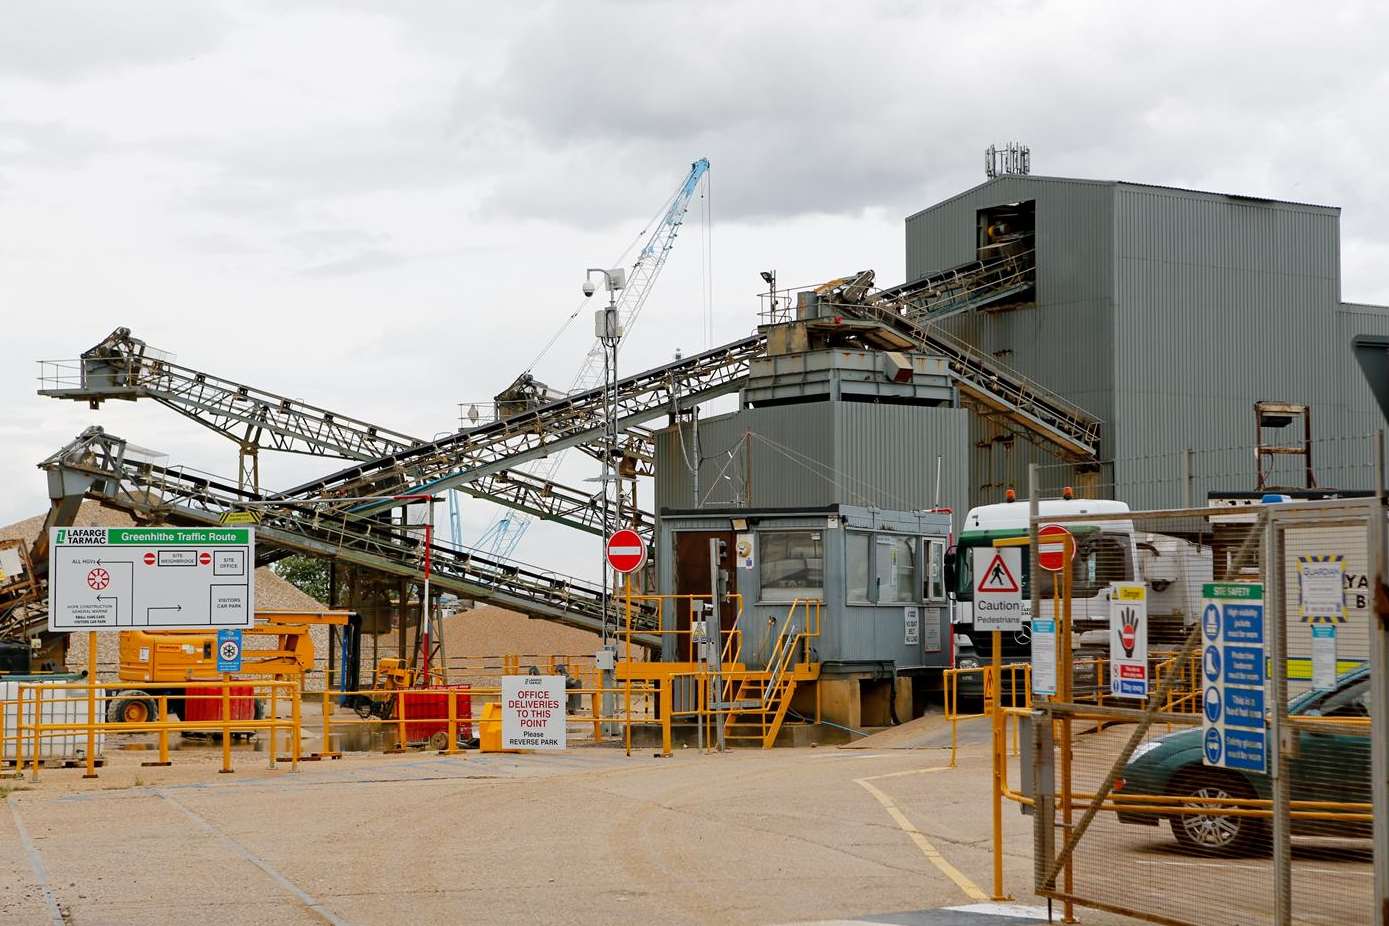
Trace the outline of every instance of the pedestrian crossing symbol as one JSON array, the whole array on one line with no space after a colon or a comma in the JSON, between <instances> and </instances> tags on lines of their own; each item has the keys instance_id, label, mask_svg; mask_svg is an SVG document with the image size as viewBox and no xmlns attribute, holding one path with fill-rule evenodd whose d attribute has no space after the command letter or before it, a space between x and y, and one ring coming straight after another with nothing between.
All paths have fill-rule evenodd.
<instances>
[{"instance_id":1,"label":"pedestrian crossing symbol","mask_svg":"<svg viewBox=\"0 0 1389 926\"><path fill-rule=\"evenodd\" d=\"M1020 586L1000 551L994 551L994 555L987 568L981 573L977 587L977 592L990 593L1016 593L1020 591Z\"/></svg>"}]
</instances>

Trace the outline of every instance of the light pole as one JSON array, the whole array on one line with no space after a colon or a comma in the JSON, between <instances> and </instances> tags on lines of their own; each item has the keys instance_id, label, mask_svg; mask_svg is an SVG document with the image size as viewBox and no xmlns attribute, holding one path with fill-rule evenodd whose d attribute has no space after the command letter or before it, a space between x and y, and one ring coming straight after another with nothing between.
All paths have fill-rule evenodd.
<instances>
[{"instance_id":1,"label":"light pole","mask_svg":"<svg viewBox=\"0 0 1389 926\"><path fill-rule=\"evenodd\" d=\"M609 512L609 486L612 464L617 452L617 360L618 346L622 333L616 305L616 292L625 286L625 271L621 269L588 268L583 288L584 297L591 297L596 290L591 278L596 274L602 274L609 295L608 306L595 311L595 333L604 347L604 425L601 487L602 495L602 540L600 560L602 623L602 641L605 648L609 643L609 602L610 580L606 551L606 542L611 528Z\"/></svg>"}]
</instances>

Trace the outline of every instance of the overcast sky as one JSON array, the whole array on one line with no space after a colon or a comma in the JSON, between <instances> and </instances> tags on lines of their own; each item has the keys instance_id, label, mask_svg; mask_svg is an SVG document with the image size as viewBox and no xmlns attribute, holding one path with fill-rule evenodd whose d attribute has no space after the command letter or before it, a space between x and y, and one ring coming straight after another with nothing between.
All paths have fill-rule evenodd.
<instances>
[{"instance_id":1,"label":"overcast sky","mask_svg":"<svg viewBox=\"0 0 1389 926\"><path fill-rule=\"evenodd\" d=\"M809 283L870 266L888 283L903 276L903 217L982 180L983 148L1017 138L1031 145L1034 173L1168 184L1342 206L1343 299L1389 303L1384 159L1387 15L1374 3L756 3L168 2L86 3L47 0L11 6L0 34L0 389L0 523L42 512L48 503L37 462L92 423L193 467L234 475L234 446L159 406L87 407L35 397L36 359L72 357L120 325L191 366L427 437L456 427L456 402L488 398L517 375L578 305L584 268L614 262L701 155L713 166L662 278L623 351L626 371L707 346L706 304L720 343L754 327L759 269L776 268L783 283ZM556 568L590 572L598 548L558 527L528 533L520 558ZM542 381L571 382L593 331L586 311L535 368ZM273 489L333 467L325 461L283 457L263 463L263 483ZM489 506L469 504L465 534L476 537L491 519ZM591 475L577 458L565 477Z\"/></svg>"}]
</instances>

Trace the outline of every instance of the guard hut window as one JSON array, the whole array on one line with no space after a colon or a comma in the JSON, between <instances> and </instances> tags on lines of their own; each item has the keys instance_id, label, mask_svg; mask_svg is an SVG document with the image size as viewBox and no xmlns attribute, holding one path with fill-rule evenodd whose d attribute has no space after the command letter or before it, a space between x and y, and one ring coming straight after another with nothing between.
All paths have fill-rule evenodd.
<instances>
[{"instance_id":1,"label":"guard hut window","mask_svg":"<svg viewBox=\"0 0 1389 926\"><path fill-rule=\"evenodd\" d=\"M868 604L872 602L871 593L871 561L872 535L866 531L845 531L846 559L846 601L852 604Z\"/></svg>"},{"instance_id":2,"label":"guard hut window","mask_svg":"<svg viewBox=\"0 0 1389 926\"><path fill-rule=\"evenodd\" d=\"M878 563L879 594L878 599L880 603L911 603L917 601L918 591L916 553L916 538L888 535L881 535L876 540Z\"/></svg>"},{"instance_id":3,"label":"guard hut window","mask_svg":"<svg viewBox=\"0 0 1389 926\"><path fill-rule=\"evenodd\" d=\"M946 593L944 571L944 561L946 545L944 540L936 539L925 540L926 546L925 600L930 601L941 601L945 599Z\"/></svg>"},{"instance_id":4,"label":"guard hut window","mask_svg":"<svg viewBox=\"0 0 1389 926\"><path fill-rule=\"evenodd\" d=\"M765 601L788 602L798 598L821 598L823 594L823 543L821 531L766 531L759 534L761 598Z\"/></svg>"}]
</instances>

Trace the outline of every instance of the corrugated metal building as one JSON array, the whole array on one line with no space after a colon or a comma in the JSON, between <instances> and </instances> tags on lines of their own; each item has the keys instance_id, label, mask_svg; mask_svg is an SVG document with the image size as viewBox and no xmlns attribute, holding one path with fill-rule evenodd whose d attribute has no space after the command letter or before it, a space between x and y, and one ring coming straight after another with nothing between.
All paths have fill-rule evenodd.
<instances>
[{"instance_id":1,"label":"corrugated metal building","mask_svg":"<svg viewBox=\"0 0 1389 926\"><path fill-rule=\"evenodd\" d=\"M1179 504L1183 496L1182 457L1192 449L1193 497L1199 502L1209 490L1254 489L1254 403L1262 399L1310 405L1315 445L1313 462L1321 485L1347 489L1368 487L1368 441L1356 439L1386 425L1353 358L1351 340L1363 334L1389 338L1389 308L1340 303L1339 208L1127 183L1013 175L995 178L906 219L906 267L909 281L975 259L984 211L1029 202L1035 214L1035 300L956 316L940 324L1103 419L1102 468L1089 476L1095 491L1143 508ZM1028 462L1057 462L977 417L971 423L970 503L998 502L1009 485L1025 492ZM1044 488L1088 480L1082 473L1050 468L1044 474Z\"/></svg>"}]
</instances>

